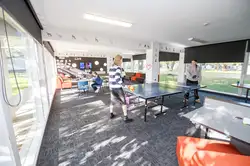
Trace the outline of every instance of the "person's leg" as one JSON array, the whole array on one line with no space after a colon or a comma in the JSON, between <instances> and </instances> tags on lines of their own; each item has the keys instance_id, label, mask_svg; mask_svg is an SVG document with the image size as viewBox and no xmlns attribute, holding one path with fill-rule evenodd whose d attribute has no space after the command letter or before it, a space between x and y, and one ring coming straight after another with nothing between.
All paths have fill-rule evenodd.
<instances>
[{"instance_id":1,"label":"person's leg","mask_svg":"<svg viewBox=\"0 0 250 166\"><path fill-rule=\"evenodd\" d=\"M97 89L96 85L98 84L94 83L91 85L94 91L98 90Z\"/></svg>"},{"instance_id":2,"label":"person's leg","mask_svg":"<svg viewBox=\"0 0 250 166\"><path fill-rule=\"evenodd\" d=\"M127 122L131 122L134 120L129 118L128 119L127 105L126 106L125 94L122 88L120 88L118 93L120 101L121 101L123 111L124 117L124 122L129 123Z\"/></svg>"},{"instance_id":3,"label":"person's leg","mask_svg":"<svg viewBox=\"0 0 250 166\"><path fill-rule=\"evenodd\" d=\"M194 90L194 93L195 99L199 99L198 90L196 90L198 89Z\"/></svg>"},{"instance_id":4,"label":"person's leg","mask_svg":"<svg viewBox=\"0 0 250 166\"><path fill-rule=\"evenodd\" d=\"M114 107L115 97L113 93L113 90L111 90L110 95L111 95L110 100L111 98L110 107L110 119L113 119L115 116L113 112Z\"/></svg>"},{"instance_id":5,"label":"person's leg","mask_svg":"<svg viewBox=\"0 0 250 166\"><path fill-rule=\"evenodd\" d=\"M184 101L187 101L189 98L189 91L185 93L184 97ZM191 82L190 84L190 80L187 79L186 81L186 85L189 86L190 86Z\"/></svg>"},{"instance_id":6,"label":"person's leg","mask_svg":"<svg viewBox=\"0 0 250 166\"><path fill-rule=\"evenodd\" d=\"M200 102L198 91L197 89L195 90L194 91L194 95L196 102ZM198 81L194 82L195 85L197 86L198 85Z\"/></svg>"},{"instance_id":7,"label":"person's leg","mask_svg":"<svg viewBox=\"0 0 250 166\"><path fill-rule=\"evenodd\" d=\"M101 86L102 85L96 84L96 88L95 93L99 93Z\"/></svg>"}]
</instances>

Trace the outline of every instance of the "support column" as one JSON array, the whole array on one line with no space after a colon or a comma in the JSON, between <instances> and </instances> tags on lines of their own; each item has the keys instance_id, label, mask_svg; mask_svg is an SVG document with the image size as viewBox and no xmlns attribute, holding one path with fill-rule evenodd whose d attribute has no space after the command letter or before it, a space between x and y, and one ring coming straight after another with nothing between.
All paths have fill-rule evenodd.
<instances>
[{"instance_id":1,"label":"support column","mask_svg":"<svg viewBox=\"0 0 250 166\"><path fill-rule=\"evenodd\" d=\"M113 64L113 57L112 56L108 56L107 59L107 73L109 73L109 70L110 68Z\"/></svg>"},{"instance_id":2,"label":"support column","mask_svg":"<svg viewBox=\"0 0 250 166\"><path fill-rule=\"evenodd\" d=\"M153 42L151 44L151 49L148 49L146 52L146 83L158 82L160 68L159 61L159 43Z\"/></svg>"},{"instance_id":3,"label":"support column","mask_svg":"<svg viewBox=\"0 0 250 166\"><path fill-rule=\"evenodd\" d=\"M185 54L184 53L180 53L179 56L179 62L178 73L178 77L177 82L181 84L185 83L185 62L184 64Z\"/></svg>"},{"instance_id":4,"label":"support column","mask_svg":"<svg viewBox=\"0 0 250 166\"><path fill-rule=\"evenodd\" d=\"M131 72L134 72L134 65L133 56L131 59Z\"/></svg>"},{"instance_id":5,"label":"support column","mask_svg":"<svg viewBox=\"0 0 250 166\"><path fill-rule=\"evenodd\" d=\"M244 83L245 78L247 74L247 70L249 61L249 52L248 54L247 49L249 44L247 40L246 45L244 60L242 67L240 82L240 85L243 85ZM238 94L241 95L242 95L242 90L240 87L238 90Z\"/></svg>"}]
</instances>

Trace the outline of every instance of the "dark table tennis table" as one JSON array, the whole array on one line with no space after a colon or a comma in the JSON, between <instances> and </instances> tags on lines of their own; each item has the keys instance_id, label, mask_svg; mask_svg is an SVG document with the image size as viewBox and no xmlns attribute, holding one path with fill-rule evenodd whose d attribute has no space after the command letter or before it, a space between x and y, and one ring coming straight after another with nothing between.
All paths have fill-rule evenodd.
<instances>
[{"instance_id":1,"label":"dark table tennis table","mask_svg":"<svg viewBox=\"0 0 250 166\"><path fill-rule=\"evenodd\" d=\"M131 90L128 88L124 88L125 93L128 94L144 99L145 101L144 121L146 122L146 116L149 108L152 108L160 105L161 107L160 112L154 115L157 117L159 115L165 114L165 112L163 110L163 106L165 97L169 97L173 95L179 94L181 93L192 92L201 88L202 88L200 85L196 86L189 86L178 84L180 85L170 85L158 83L147 83L145 84L140 84L132 85L134 89L135 90ZM180 109L187 107L189 103L185 102L184 101L184 106ZM149 103L148 101L154 99L158 101ZM195 98L193 104L195 105ZM189 96L192 97L194 96Z\"/></svg>"}]
</instances>

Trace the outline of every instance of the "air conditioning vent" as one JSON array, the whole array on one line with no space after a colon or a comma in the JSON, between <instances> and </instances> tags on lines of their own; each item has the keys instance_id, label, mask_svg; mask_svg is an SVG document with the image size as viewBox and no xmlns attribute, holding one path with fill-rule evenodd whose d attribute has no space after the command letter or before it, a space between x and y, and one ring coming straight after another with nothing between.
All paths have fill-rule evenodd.
<instances>
[{"instance_id":1,"label":"air conditioning vent","mask_svg":"<svg viewBox=\"0 0 250 166\"><path fill-rule=\"evenodd\" d=\"M187 40L194 42L202 44L206 44L210 42L200 39L196 38L190 38Z\"/></svg>"}]
</instances>

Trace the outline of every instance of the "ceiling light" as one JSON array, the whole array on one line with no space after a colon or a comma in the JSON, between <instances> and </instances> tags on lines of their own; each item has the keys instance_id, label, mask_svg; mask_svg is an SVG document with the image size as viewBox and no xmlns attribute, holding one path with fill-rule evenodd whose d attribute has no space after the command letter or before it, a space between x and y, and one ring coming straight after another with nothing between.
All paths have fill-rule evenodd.
<instances>
[{"instance_id":1,"label":"ceiling light","mask_svg":"<svg viewBox=\"0 0 250 166\"><path fill-rule=\"evenodd\" d=\"M201 39L195 38L188 38L188 40L194 42L202 44L205 44L209 42Z\"/></svg>"},{"instance_id":2,"label":"ceiling light","mask_svg":"<svg viewBox=\"0 0 250 166\"><path fill-rule=\"evenodd\" d=\"M111 19L98 16L90 14L84 14L84 17L85 19L95 21L109 24L114 25L125 27L129 28L130 27L133 25L130 23L125 22Z\"/></svg>"},{"instance_id":3,"label":"ceiling light","mask_svg":"<svg viewBox=\"0 0 250 166\"><path fill-rule=\"evenodd\" d=\"M209 22L205 22L203 25L203 26L207 26L211 24Z\"/></svg>"},{"instance_id":4,"label":"ceiling light","mask_svg":"<svg viewBox=\"0 0 250 166\"><path fill-rule=\"evenodd\" d=\"M99 65L99 61L95 61L95 63L94 61L95 65Z\"/></svg>"},{"instance_id":5,"label":"ceiling light","mask_svg":"<svg viewBox=\"0 0 250 166\"><path fill-rule=\"evenodd\" d=\"M75 49L70 49L67 51L78 52L89 52L87 50Z\"/></svg>"}]
</instances>

